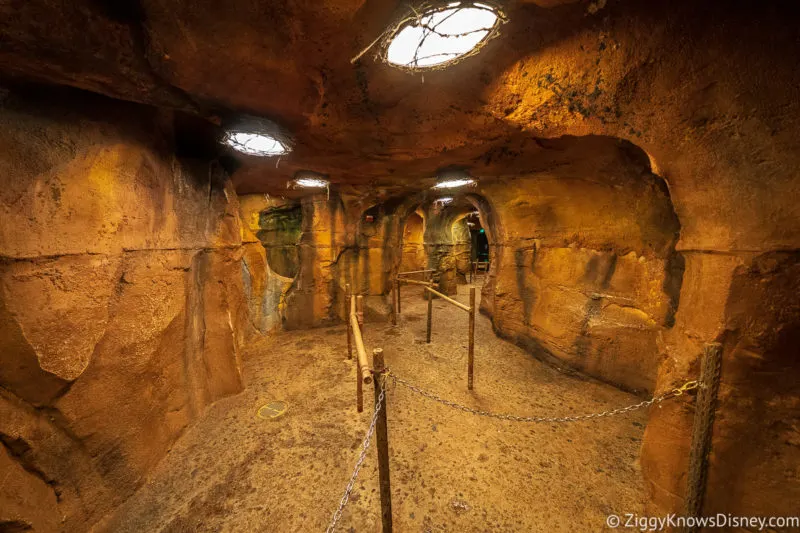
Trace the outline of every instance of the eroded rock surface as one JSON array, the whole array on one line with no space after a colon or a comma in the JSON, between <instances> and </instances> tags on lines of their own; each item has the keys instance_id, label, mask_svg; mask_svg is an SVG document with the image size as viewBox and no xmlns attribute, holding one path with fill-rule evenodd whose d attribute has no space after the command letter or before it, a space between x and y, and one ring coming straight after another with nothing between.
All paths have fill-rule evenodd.
<instances>
[{"instance_id":1,"label":"eroded rock surface","mask_svg":"<svg viewBox=\"0 0 800 533\"><path fill-rule=\"evenodd\" d=\"M12 480L4 489L0 521L39 531L82 530L125 499L143 483L149 470L160 460L188 424L213 400L241 391L239 345L250 329L242 281L242 256L237 196L220 170L200 161L182 161L170 152L170 114L66 92L72 109L14 92L4 103L0 140L3 150L0 253L0 350L4 354L0 366L2 467L0 477Z\"/></svg>"}]
</instances>

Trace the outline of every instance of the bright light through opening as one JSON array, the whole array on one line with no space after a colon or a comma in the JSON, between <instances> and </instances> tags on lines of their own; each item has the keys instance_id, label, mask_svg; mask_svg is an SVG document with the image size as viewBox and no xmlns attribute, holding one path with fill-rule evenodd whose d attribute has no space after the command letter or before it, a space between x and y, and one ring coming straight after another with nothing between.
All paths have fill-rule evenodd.
<instances>
[{"instance_id":1,"label":"bright light through opening","mask_svg":"<svg viewBox=\"0 0 800 533\"><path fill-rule=\"evenodd\" d=\"M288 147L275 138L269 135L239 132L229 132L225 138L225 143L236 150L247 154L261 156L274 156L287 154L289 151Z\"/></svg>"},{"instance_id":2,"label":"bright light through opening","mask_svg":"<svg viewBox=\"0 0 800 533\"><path fill-rule=\"evenodd\" d=\"M440 204L443 205L447 205L453 202L453 198L451 197L443 197L445 198L440 198L435 201L435 202Z\"/></svg>"},{"instance_id":3,"label":"bright light through opening","mask_svg":"<svg viewBox=\"0 0 800 533\"><path fill-rule=\"evenodd\" d=\"M431 67L451 61L471 51L483 41L495 27L498 21L498 15L493 8L485 5L468 3L461 8L459 3L454 3L443 10L430 10L405 25L396 33L388 47L386 58L390 63L411 68L420 68Z\"/></svg>"},{"instance_id":4,"label":"bright light through opening","mask_svg":"<svg viewBox=\"0 0 800 533\"><path fill-rule=\"evenodd\" d=\"M475 183L475 181L471 179L456 179L452 180L448 180L440 182L432 187L438 189L443 189L456 188L468 185Z\"/></svg>"},{"instance_id":5,"label":"bright light through opening","mask_svg":"<svg viewBox=\"0 0 800 533\"><path fill-rule=\"evenodd\" d=\"M328 185L328 181L322 179L310 178L300 178L294 181L294 183L297 187L308 188L326 188Z\"/></svg>"}]
</instances>

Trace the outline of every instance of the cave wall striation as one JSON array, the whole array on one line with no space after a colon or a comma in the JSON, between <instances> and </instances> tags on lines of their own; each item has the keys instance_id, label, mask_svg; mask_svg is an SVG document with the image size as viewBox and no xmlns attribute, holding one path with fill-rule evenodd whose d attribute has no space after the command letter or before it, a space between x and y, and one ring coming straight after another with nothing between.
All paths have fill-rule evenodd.
<instances>
[{"instance_id":1,"label":"cave wall striation","mask_svg":"<svg viewBox=\"0 0 800 533\"><path fill-rule=\"evenodd\" d=\"M0 523L14 530L84 530L135 491L185 428L213 401L242 390L238 347L252 332L242 275L244 256L236 193L222 170L206 161L178 158L172 143L172 113L72 93L45 98L11 92L0 111L0 431Z\"/></svg>"}]
</instances>

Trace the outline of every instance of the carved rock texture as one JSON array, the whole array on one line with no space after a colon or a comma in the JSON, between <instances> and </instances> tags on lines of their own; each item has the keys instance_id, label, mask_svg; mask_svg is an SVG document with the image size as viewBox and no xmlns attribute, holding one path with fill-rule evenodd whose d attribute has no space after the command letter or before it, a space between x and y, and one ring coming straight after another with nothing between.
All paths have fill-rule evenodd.
<instances>
[{"instance_id":1,"label":"carved rock texture","mask_svg":"<svg viewBox=\"0 0 800 533\"><path fill-rule=\"evenodd\" d=\"M241 391L238 347L250 330L242 277L242 251L236 195L222 172L203 161L179 160L170 150L170 114L83 96L70 101L71 109L14 92L0 113L3 188L0 194L0 325L0 443L0 477L12 480L0 495L0 522L42 531L83 529L132 494L189 423L213 400Z\"/></svg>"},{"instance_id":2,"label":"carved rock texture","mask_svg":"<svg viewBox=\"0 0 800 533\"><path fill-rule=\"evenodd\" d=\"M424 77L394 70L368 56L352 65L349 61L389 25L402 3L353 0L68 2L28 0L0 4L0 68L25 93L31 81L67 85L158 107L161 112L51 91L25 106L17 88L0 93L0 254L0 329L3 443L9 475L25 487L11 523L25 528L29 498L58 499L59 512L37 518L36 528L86 522L129 494L184 426L211 400L239 389L235 346L252 332L333 324L346 316L345 285L365 296L368 319L386 318L391 277L405 262L403 233L409 216L419 209L425 218L424 255L427 266L440 269L439 288L450 293L463 273L464 244L453 229L464 209L478 209L490 243L492 266L483 289L482 310L492 317L496 331L540 356L633 390L659 393L696 376L704 343L724 343L721 401L711 461L708 513L792 515L798 494L797 251L800 247L800 68L800 37L795 2L598 1L523 0L507 3L508 25L476 57ZM278 120L296 139L295 151L278 161L226 154L221 158L233 184L207 159L189 161L172 140L173 110L185 110L205 118L195 137L219 135L215 124L249 113ZM652 411L641 456L654 514L681 510L691 423L691 403L682 400ZM299 204L302 214L294 278L272 272L251 216L285 203ZM478 178L478 186L455 193L454 209L434 213L437 172L455 165ZM286 188L298 169L327 174L332 186L325 192ZM235 195L272 195L240 210ZM51 459L58 453L72 458L69 470Z\"/></svg>"}]
</instances>

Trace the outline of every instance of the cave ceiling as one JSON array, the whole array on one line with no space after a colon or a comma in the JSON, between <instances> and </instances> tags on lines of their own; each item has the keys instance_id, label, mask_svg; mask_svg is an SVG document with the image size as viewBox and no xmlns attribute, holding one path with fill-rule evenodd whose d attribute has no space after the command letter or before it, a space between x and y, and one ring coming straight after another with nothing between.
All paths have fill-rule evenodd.
<instances>
[{"instance_id":1,"label":"cave ceiling","mask_svg":"<svg viewBox=\"0 0 800 533\"><path fill-rule=\"evenodd\" d=\"M563 135L605 133L601 128L564 128L562 123L590 118L597 124L620 123L626 97L643 88L621 65L636 65L645 78L648 51L659 45L657 40L640 51L618 50L626 42L608 34L631 28L628 44L637 42L647 31L650 6L626 0L607 6L605 1L515 0L504 3L508 19L499 38L494 39L477 55L444 70L413 74L390 67L368 54L353 65L350 60L376 38L402 11L404 3L390 0L127 0L116 2L98 0L8 0L0 4L0 71L7 80L72 86L115 98L171 109L202 118L203 126L187 128L197 136L243 114L264 117L281 124L295 140L293 153L276 159L235 154L233 178L239 193L281 191L298 169L326 173L334 184L390 191L431 186L439 168L460 167L479 177L545 171L574 160L587 148L601 153L608 143L567 141ZM556 49L565 41L573 43L562 59L548 63L536 58L541 50ZM625 124L625 137L636 139L644 131ZM614 65L602 55L616 50ZM628 21L637 17L646 19L637 26ZM661 11L673 8L661 1ZM684 24L678 16L672 26ZM570 76L570 85L558 79Z\"/></svg>"}]
</instances>

